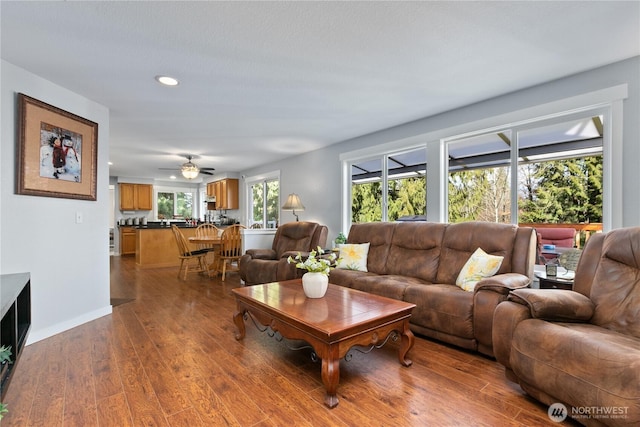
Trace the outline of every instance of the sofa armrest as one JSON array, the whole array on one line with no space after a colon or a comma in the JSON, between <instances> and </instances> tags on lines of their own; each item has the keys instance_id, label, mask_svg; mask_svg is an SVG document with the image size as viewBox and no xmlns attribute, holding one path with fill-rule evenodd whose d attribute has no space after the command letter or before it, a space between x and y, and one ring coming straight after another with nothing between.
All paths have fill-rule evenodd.
<instances>
[{"instance_id":1,"label":"sofa armrest","mask_svg":"<svg viewBox=\"0 0 640 427\"><path fill-rule=\"evenodd\" d=\"M276 252L272 249L248 249L247 251L246 249L246 254L250 255L252 259L275 260L276 258Z\"/></svg>"},{"instance_id":2,"label":"sofa armrest","mask_svg":"<svg viewBox=\"0 0 640 427\"><path fill-rule=\"evenodd\" d=\"M490 290L505 295L509 294L509 292L516 289L525 288L530 284L531 280L525 275L517 273L507 273L496 275L480 280L475 287L475 292L482 290Z\"/></svg>"},{"instance_id":3,"label":"sofa armrest","mask_svg":"<svg viewBox=\"0 0 640 427\"><path fill-rule=\"evenodd\" d=\"M594 313L595 306L589 298L577 292L568 290L544 289L519 289L511 292L508 299L511 301L524 305L528 307L533 318L551 321L586 322L590 320Z\"/></svg>"}]
</instances>

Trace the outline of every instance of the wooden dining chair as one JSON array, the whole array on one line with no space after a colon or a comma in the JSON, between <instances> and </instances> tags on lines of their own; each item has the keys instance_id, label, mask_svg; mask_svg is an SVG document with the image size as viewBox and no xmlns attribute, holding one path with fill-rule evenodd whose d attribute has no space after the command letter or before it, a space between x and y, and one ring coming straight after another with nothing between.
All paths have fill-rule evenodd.
<instances>
[{"instance_id":1,"label":"wooden dining chair","mask_svg":"<svg viewBox=\"0 0 640 427\"><path fill-rule=\"evenodd\" d=\"M223 230L221 237L221 242L219 255L219 259L222 264L222 281L225 280L226 271L239 271L238 264L239 259L242 255L242 241L241 230L247 227L240 225L233 225Z\"/></svg>"},{"instance_id":2,"label":"wooden dining chair","mask_svg":"<svg viewBox=\"0 0 640 427\"><path fill-rule=\"evenodd\" d=\"M214 224L205 223L200 225L196 228L195 233L196 237L219 237L221 232ZM216 260L215 258L215 254L217 250L217 245L205 243L199 243L198 248L203 250L207 250L213 257L209 263L209 265L215 265Z\"/></svg>"},{"instance_id":3,"label":"wooden dining chair","mask_svg":"<svg viewBox=\"0 0 640 427\"><path fill-rule=\"evenodd\" d=\"M187 275L190 271L199 273L204 272L209 273L208 267L205 258L210 251L206 249L191 250L188 241L180 229L176 225L172 225L171 227L175 237L179 254L180 264L180 268L178 272L179 279L184 268L184 273L183 280L186 280ZM191 266L193 269L189 270Z\"/></svg>"}]
</instances>

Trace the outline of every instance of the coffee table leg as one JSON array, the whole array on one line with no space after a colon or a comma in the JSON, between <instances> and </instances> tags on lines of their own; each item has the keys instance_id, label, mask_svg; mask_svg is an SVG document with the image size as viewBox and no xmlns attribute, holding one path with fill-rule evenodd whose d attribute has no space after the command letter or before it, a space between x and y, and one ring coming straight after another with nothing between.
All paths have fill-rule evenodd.
<instances>
[{"instance_id":1,"label":"coffee table leg","mask_svg":"<svg viewBox=\"0 0 640 427\"><path fill-rule=\"evenodd\" d=\"M235 325L236 325L237 331L235 336L236 340L240 340L244 338L246 330L245 331L244 315L245 311L241 310L237 310L233 317Z\"/></svg>"},{"instance_id":2,"label":"coffee table leg","mask_svg":"<svg viewBox=\"0 0 640 427\"><path fill-rule=\"evenodd\" d=\"M399 360L401 364L408 367L412 365L412 361L406 358L406 355L411 348L413 347L415 338L413 334L409 328L409 322L405 321L404 325L404 329L401 338L401 343L399 349Z\"/></svg>"},{"instance_id":3,"label":"coffee table leg","mask_svg":"<svg viewBox=\"0 0 640 427\"><path fill-rule=\"evenodd\" d=\"M325 400L324 400L326 407L333 408L338 405L338 400L336 391L339 380L339 359L335 359L323 358L322 361L322 373L321 371L322 380L326 390Z\"/></svg>"}]
</instances>

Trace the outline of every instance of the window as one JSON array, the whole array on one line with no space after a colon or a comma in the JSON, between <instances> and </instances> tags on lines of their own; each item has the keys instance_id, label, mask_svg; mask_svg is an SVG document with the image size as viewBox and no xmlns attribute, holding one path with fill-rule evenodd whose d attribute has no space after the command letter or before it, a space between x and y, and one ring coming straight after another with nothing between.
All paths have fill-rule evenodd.
<instances>
[{"instance_id":1,"label":"window","mask_svg":"<svg viewBox=\"0 0 640 427\"><path fill-rule=\"evenodd\" d=\"M580 224L591 223L603 223L603 116L599 115L529 127L506 129L448 142L449 173L448 178L448 218L450 222L471 221L475 220L508 223L561 223L576 227ZM518 164L512 164L515 157Z\"/></svg>"},{"instance_id":2,"label":"window","mask_svg":"<svg viewBox=\"0 0 640 427\"><path fill-rule=\"evenodd\" d=\"M247 217L249 218L249 227L254 228L277 228L279 221L280 204L279 203L279 173L274 176L260 178L247 179L248 209Z\"/></svg>"},{"instance_id":3,"label":"window","mask_svg":"<svg viewBox=\"0 0 640 427\"><path fill-rule=\"evenodd\" d=\"M527 200L544 198L542 182L542 164L546 162L573 160L584 172L582 180L590 185L587 193L590 200L601 200L601 213L582 215L583 221L594 221L601 216L601 223L577 224L575 230L606 231L624 226L624 193L623 158L624 100L628 98L628 84L610 87L505 112L494 116L484 117L480 106L469 109L471 118L477 113L485 118L435 129L430 124L424 125L425 132L408 136L405 131L403 139L389 140L376 146L368 146L339 154L342 163L341 228L347 231L353 222L352 195L356 174L352 170L352 165L359 165L364 159L381 158L388 154L416 148L425 143L427 164L426 217L428 221L449 222L449 180L455 162L459 167L458 172L484 168L508 167L509 192L508 196L509 206L503 213L510 216L510 223L522 225L528 211ZM475 159L449 158L449 149L457 142L487 134L502 139L497 133L503 133L507 138L501 149ZM557 140L535 141L532 137L559 133L550 131L560 123L565 129L565 138ZM595 129L600 136L584 134L587 129ZM570 162L562 166L567 171L576 167ZM598 201L589 201L590 205L600 205ZM423 124L418 122L416 128L420 128ZM387 134L379 134L380 139Z\"/></svg>"},{"instance_id":4,"label":"window","mask_svg":"<svg viewBox=\"0 0 640 427\"><path fill-rule=\"evenodd\" d=\"M379 221L394 221L402 218L413 217L424 217L426 213L426 148L396 152L371 159L352 162L350 166L351 170L351 223L359 223Z\"/></svg>"},{"instance_id":5,"label":"window","mask_svg":"<svg viewBox=\"0 0 640 427\"><path fill-rule=\"evenodd\" d=\"M158 191L157 196L157 213L158 219L170 219L179 218L184 219L193 217L193 208L194 194L190 192L166 192Z\"/></svg>"},{"instance_id":6,"label":"window","mask_svg":"<svg viewBox=\"0 0 640 427\"><path fill-rule=\"evenodd\" d=\"M448 145L449 166L448 181L448 221L452 223L470 221L485 221L503 223L511 223L510 208L510 141L510 132L505 131L495 133L480 135L460 140L451 141Z\"/></svg>"}]
</instances>

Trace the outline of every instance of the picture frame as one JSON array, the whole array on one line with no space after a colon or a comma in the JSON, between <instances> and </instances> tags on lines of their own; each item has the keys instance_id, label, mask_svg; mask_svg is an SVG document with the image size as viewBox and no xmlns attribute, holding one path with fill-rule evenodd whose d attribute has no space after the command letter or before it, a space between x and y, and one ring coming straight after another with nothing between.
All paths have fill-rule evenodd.
<instances>
[{"instance_id":1,"label":"picture frame","mask_svg":"<svg viewBox=\"0 0 640 427\"><path fill-rule=\"evenodd\" d=\"M76 199L95 201L97 188L97 162L98 124L94 122L21 93L18 93L18 132L16 154L16 194L23 195Z\"/></svg>"}]
</instances>

